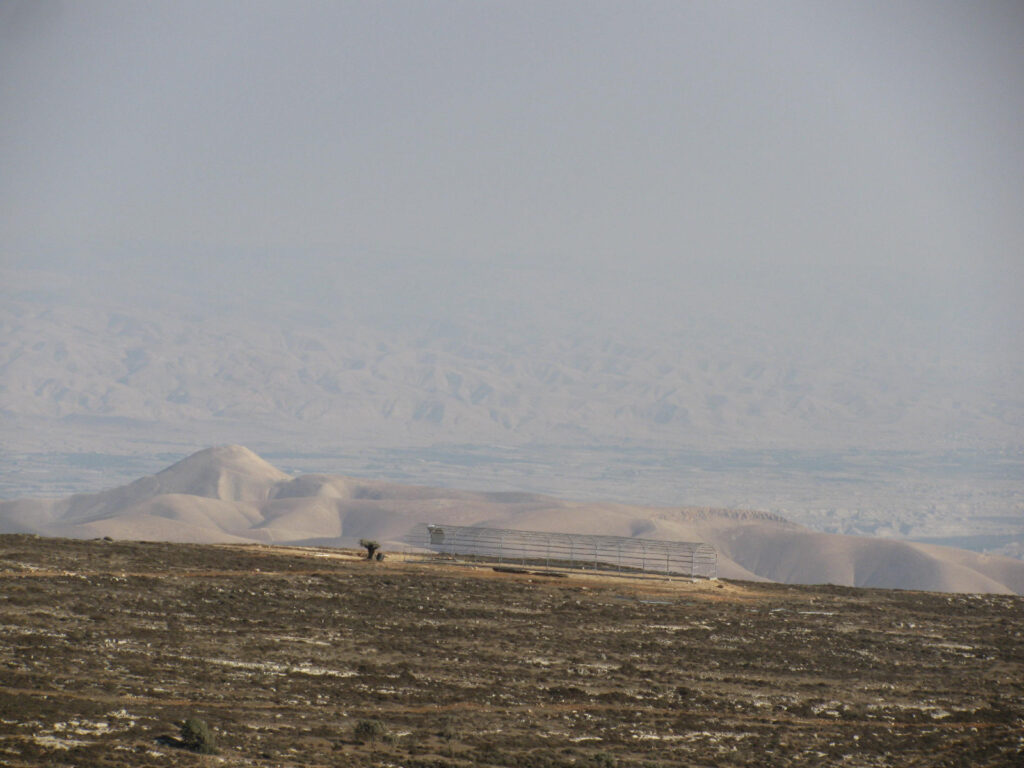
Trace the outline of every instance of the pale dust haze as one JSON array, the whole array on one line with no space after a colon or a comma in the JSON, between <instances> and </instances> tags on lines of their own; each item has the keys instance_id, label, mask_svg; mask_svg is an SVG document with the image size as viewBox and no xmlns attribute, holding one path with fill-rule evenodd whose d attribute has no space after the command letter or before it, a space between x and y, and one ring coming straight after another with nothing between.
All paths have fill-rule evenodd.
<instances>
[{"instance_id":1,"label":"pale dust haze","mask_svg":"<svg viewBox=\"0 0 1024 768\"><path fill-rule=\"evenodd\" d=\"M1018 553L1024 533L1024 313L1019 294L1024 281L1023 10L1015 3L657 3L0 2L0 396L7 497L107 487L211 444L240 441L306 467L374 475L655 503L727 505L771 509L824 530L934 539L974 537L972 546Z\"/></svg>"}]
</instances>

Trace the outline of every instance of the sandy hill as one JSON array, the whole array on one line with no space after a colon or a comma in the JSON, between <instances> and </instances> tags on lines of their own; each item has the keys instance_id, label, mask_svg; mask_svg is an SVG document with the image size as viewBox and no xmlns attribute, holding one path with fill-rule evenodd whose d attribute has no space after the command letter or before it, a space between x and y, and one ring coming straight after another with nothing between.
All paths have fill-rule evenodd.
<instances>
[{"instance_id":1,"label":"sandy hill","mask_svg":"<svg viewBox=\"0 0 1024 768\"><path fill-rule=\"evenodd\" d=\"M606 503L583 503L524 493L479 493L318 474L290 477L242 446L224 446L201 451L158 473L115 489L54 500L30 499L0 502L0 533L26 532L52 536L193 542L248 542L351 546L364 536L395 543L417 522L436 522L705 542L718 548L720 576L728 578L960 592L1024 593L1024 562L949 548L881 539L818 533L771 514L742 510L643 507Z\"/></svg>"}]
</instances>

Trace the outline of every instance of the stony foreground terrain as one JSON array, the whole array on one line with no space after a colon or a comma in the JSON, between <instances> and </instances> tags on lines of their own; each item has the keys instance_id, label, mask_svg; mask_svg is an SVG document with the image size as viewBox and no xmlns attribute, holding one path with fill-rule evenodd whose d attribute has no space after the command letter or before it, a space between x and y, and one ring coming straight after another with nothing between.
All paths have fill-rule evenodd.
<instances>
[{"instance_id":1,"label":"stony foreground terrain","mask_svg":"<svg viewBox=\"0 0 1024 768\"><path fill-rule=\"evenodd\" d=\"M980 596L731 582L673 582L519 573L405 561L397 554L378 564L359 560L354 553L309 549L86 541L3 535L0 539L0 764L15 766L328 766L361 765L442 766L821 766L1007 766L1024 764L1024 597ZM200 755L181 748L179 724L187 718L203 719L213 728L219 754ZM356 738L356 725L378 719L388 734L374 740Z\"/></svg>"}]
</instances>

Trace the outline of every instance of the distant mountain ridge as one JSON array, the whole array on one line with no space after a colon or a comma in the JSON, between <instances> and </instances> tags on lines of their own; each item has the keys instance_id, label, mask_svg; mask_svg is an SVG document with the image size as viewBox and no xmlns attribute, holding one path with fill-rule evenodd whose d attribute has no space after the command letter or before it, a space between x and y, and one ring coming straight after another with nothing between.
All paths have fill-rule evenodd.
<instances>
[{"instance_id":1,"label":"distant mountain ridge","mask_svg":"<svg viewBox=\"0 0 1024 768\"><path fill-rule=\"evenodd\" d=\"M435 522L705 542L719 550L721 576L731 578L959 592L1024 593L1024 562L943 547L863 537L818 533L773 514L753 511L704 508L656 508L607 503L580 503L534 494L470 492L319 474L291 477L243 446L229 445L199 451L156 474L107 491L52 500L28 499L0 502L0 532L88 538L109 536L113 538L193 542L242 542L350 546L365 536L396 544L416 522Z\"/></svg>"},{"instance_id":2,"label":"distant mountain ridge","mask_svg":"<svg viewBox=\"0 0 1024 768\"><path fill-rule=\"evenodd\" d=\"M830 445L873 447L956 447L964 434L983 446L1019 444L1024 405L1013 374L993 378L980 390L969 366L938 367L929 355L896 360L867 345L837 355L834 338L808 339L784 343L755 324L739 335L700 315L677 330L667 323L656 334L572 325L554 334L521 329L512 335L492 318L468 318L461 327L423 327L409 320L399 329L350 321L308 321L286 328L265 325L258 312L211 316L159 310L158 304L125 312L94 306L82 298L35 300L31 291L4 293L0 286L0 326L6 341L0 348L0 413L29 430L38 425L74 434L92 426L117 425L119 430L171 433L183 422L210 428L233 424L245 436L258 430L263 444L276 429L295 429L320 442L331 436L400 445L412 440L461 443L589 443L654 440L679 445L745 445L754 435L769 435L776 445L810 447ZM14 285L42 280L28 272L0 272Z\"/></svg>"}]
</instances>

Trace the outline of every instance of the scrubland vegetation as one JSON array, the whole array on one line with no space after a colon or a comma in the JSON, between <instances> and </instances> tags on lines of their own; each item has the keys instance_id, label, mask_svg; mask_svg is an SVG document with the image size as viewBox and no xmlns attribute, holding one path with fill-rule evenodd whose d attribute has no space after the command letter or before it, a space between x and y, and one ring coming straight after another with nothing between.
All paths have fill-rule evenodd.
<instances>
[{"instance_id":1,"label":"scrubland vegetation","mask_svg":"<svg viewBox=\"0 0 1024 768\"><path fill-rule=\"evenodd\" d=\"M0 540L0 763L12 766L336 766L341 765L490 766L1009 766L1024 762L1024 598L739 583L614 579L575 574L566 578L404 562L401 557L367 562L365 552L66 540L4 535Z\"/></svg>"}]
</instances>

